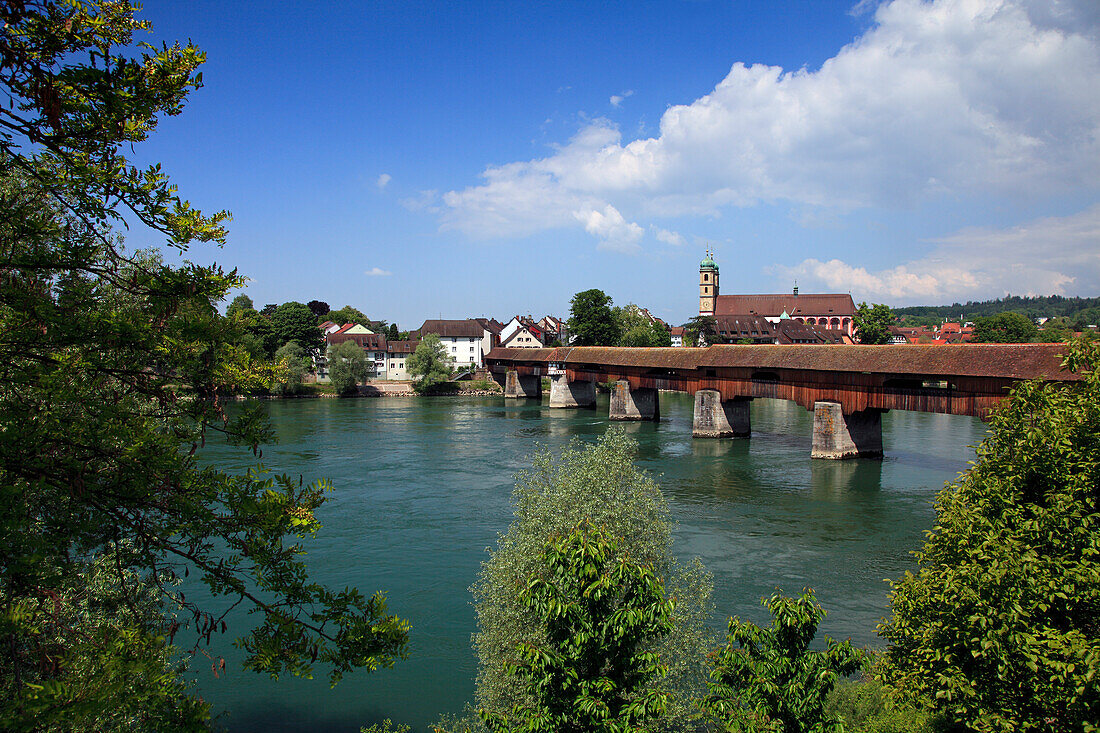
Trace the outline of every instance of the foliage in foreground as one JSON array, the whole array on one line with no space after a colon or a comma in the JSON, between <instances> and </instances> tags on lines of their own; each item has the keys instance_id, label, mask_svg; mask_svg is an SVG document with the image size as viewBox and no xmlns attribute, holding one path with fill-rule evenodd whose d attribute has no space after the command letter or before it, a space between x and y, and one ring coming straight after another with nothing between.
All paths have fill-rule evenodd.
<instances>
[{"instance_id":1,"label":"foliage in foreground","mask_svg":"<svg viewBox=\"0 0 1100 733\"><path fill-rule=\"evenodd\" d=\"M10 665L11 657L5 656L0 663L3 675L0 694L6 703L0 707L0 730L113 731L202 730L209 715L208 705L192 696L175 648L170 643L173 625L164 615L164 601L156 585L119 566L126 566L133 546L125 545L79 566L63 580L50 613L50 623L35 622L33 611L21 603L10 609L1 624L7 639L18 638L10 632L29 629L35 647L59 664L54 674L42 675ZM31 673L20 680L15 675L21 671Z\"/></svg>"},{"instance_id":2,"label":"foliage in foreground","mask_svg":"<svg viewBox=\"0 0 1100 733\"><path fill-rule=\"evenodd\" d=\"M547 631L521 595L533 578L545 578L545 549L586 519L618 543L613 561L623 558L652 567L655 574L664 580L667 597L675 600L670 632L650 642L644 651L657 653L670 672L655 687L668 695L668 706L656 725L663 730L688 725L695 708L694 701L706 678L706 654L716 643L705 623L710 611L710 578L697 561L686 567L679 565L671 553L671 533L667 504L654 481L633 465L638 446L619 429L613 429L591 446L573 445L558 457L545 448L534 456L532 469L519 475L513 497L516 518L484 564L472 591L479 623L473 642L479 658L476 695L476 706L493 716L508 716L516 705L530 706L535 703L530 683L516 680L507 669L521 662L517 645L541 648L548 643Z\"/></svg>"},{"instance_id":3,"label":"foliage in foreground","mask_svg":"<svg viewBox=\"0 0 1100 733\"><path fill-rule=\"evenodd\" d=\"M907 702L876 678L865 674L861 680L840 680L827 697L825 704L826 715L843 722L845 733L933 733L939 729L933 717L927 710Z\"/></svg>"},{"instance_id":4,"label":"foliage in foreground","mask_svg":"<svg viewBox=\"0 0 1100 733\"><path fill-rule=\"evenodd\" d=\"M1093 731L1100 718L1100 372L1100 345L1080 340L1069 347L1066 366L1081 373L1084 381L1074 386L1036 383L1018 384L1008 403L993 416L990 435L978 448L976 463L955 483L947 486L937 499L937 521L918 557L919 570L894 583L891 596L892 616L879 630L891 642L882 664L886 681L902 691L925 697L953 723L976 731Z\"/></svg>"},{"instance_id":5,"label":"foliage in foreground","mask_svg":"<svg viewBox=\"0 0 1100 733\"><path fill-rule=\"evenodd\" d=\"M826 650L813 652L809 648L825 611L816 601L811 589L798 598L789 598L776 593L763 601L774 617L771 628L763 628L735 617L729 619L726 645L713 654L709 693L703 704L706 715L719 723L727 731L778 731L782 733L816 733L844 730L840 722L827 714L825 709L826 697L839 679L855 673L864 664L865 656L847 641L837 642L826 637Z\"/></svg>"},{"instance_id":6,"label":"foliage in foreground","mask_svg":"<svg viewBox=\"0 0 1100 733\"><path fill-rule=\"evenodd\" d=\"M192 46L135 46L132 34L146 29L129 3L0 3L0 84L12 104L0 107L0 426L0 686L4 729L135 728L168 729L202 726L206 707L189 697L163 636L173 636L184 654L226 630L225 618L175 591L174 580L193 573L209 592L255 612L253 631L237 630L248 668L267 673L309 675L317 664L327 665L334 681L352 668L386 666L405 653L407 625L387 613L382 595L367 598L353 589L334 591L310 581L301 558L303 542L320 527L315 514L330 486L268 475L260 468L234 475L201 464L195 454L212 433L255 451L272 438L260 413L249 407L230 420L212 397L218 393L267 387L271 370L257 370L248 351L235 345L235 326L214 308L241 279L216 267L168 266L157 256L127 254L108 228L125 217L149 227L182 252L193 242L223 242L225 212L206 217L179 197L159 167L132 168L122 151L144 140L161 115L178 114L189 90L198 86L203 53ZM188 632L161 612L168 603Z\"/></svg>"},{"instance_id":7,"label":"foliage in foreground","mask_svg":"<svg viewBox=\"0 0 1100 733\"><path fill-rule=\"evenodd\" d=\"M480 711L490 731L526 733L541 731L590 731L594 733L622 733L637 729L664 712L667 695L652 684L668 672L652 647L672 630L670 618L675 603L664 597L664 587L651 566L622 554L617 541L584 521L566 537L552 543L543 554L544 569L531 578L519 596L524 609L532 613L545 633L545 642L518 644L518 659L506 665L506 671L531 691L530 699L518 702L508 716Z\"/></svg>"}]
</instances>

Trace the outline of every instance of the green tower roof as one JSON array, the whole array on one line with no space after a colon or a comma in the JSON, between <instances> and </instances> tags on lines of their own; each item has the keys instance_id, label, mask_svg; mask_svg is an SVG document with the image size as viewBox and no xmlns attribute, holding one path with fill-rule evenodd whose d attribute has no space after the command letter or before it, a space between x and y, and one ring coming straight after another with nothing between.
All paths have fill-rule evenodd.
<instances>
[{"instance_id":1,"label":"green tower roof","mask_svg":"<svg viewBox=\"0 0 1100 733\"><path fill-rule=\"evenodd\" d=\"M700 262L700 269L711 269L716 271L720 270L712 258L709 254Z\"/></svg>"}]
</instances>

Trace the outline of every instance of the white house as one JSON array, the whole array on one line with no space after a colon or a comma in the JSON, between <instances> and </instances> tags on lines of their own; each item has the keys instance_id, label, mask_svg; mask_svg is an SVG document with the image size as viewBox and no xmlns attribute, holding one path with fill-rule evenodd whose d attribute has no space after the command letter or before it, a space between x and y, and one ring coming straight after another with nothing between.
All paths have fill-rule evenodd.
<instances>
[{"instance_id":1,"label":"white house","mask_svg":"<svg viewBox=\"0 0 1100 733\"><path fill-rule=\"evenodd\" d=\"M499 343L499 333L487 319L473 319L451 320L426 320L417 333L419 339L430 333L438 335L446 352L451 358L455 368L474 366L479 369L483 364L484 355Z\"/></svg>"},{"instance_id":2,"label":"white house","mask_svg":"<svg viewBox=\"0 0 1100 733\"><path fill-rule=\"evenodd\" d=\"M500 330L500 346L510 348L540 348L544 346L544 330L530 319L515 316Z\"/></svg>"}]
</instances>

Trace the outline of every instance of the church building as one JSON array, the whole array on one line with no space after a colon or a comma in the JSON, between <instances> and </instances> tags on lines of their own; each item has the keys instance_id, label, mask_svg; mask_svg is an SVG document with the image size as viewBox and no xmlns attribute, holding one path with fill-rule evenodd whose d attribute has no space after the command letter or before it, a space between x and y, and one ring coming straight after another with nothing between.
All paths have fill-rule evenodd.
<instances>
[{"instance_id":1,"label":"church building","mask_svg":"<svg viewBox=\"0 0 1100 733\"><path fill-rule=\"evenodd\" d=\"M854 335L854 318L856 307L850 294L800 294L796 285L791 294L721 295L719 291L719 268L709 251L700 264L699 295L699 316L712 316L716 319L718 333L735 338L752 337L765 331L776 332L776 326L799 324L812 327L814 331L828 333L850 340Z\"/></svg>"}]
</instances>

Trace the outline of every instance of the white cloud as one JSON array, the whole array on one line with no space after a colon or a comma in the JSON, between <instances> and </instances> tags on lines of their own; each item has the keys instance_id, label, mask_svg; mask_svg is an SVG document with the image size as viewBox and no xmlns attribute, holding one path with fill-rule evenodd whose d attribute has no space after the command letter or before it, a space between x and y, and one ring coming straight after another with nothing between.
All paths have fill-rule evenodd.
<instances>
[{"instance_id":1,"label":"white cloud","mask_svg":"<svg viewBox=\"0 0 1100 733\"><path fill-rule=\"evenodd\" d=\"M1093 295L1100 290L1100 208L1099 204L1071 216L1044 218L1006 229L968 228L934 241L935 247L928 255L893 268L872 272L837 259L824 262L810 258L793 267L776 267L775 272L787 278L794 276L808 286L834 291L851 291L857 299L881 299L893 304L916 303L926 304L1003 296L1008 293L1023 295Z\"/></svg>"},{"instance_id":2,"label":"white cloud","mask_svg":"<svg viewBox=\"0 0 1100 733\"><path fill-rule=\"evenodd\" d=\"M634 94L634 90L626 90L620 94L611 96L609 101L612 106L618 108L624 100Z\"/></svg>"},{"instance_id":3,"label":"white cloud","mask_svg":"<svg viewBox=\"0 0 1100 733\"><path fill-rule=\"evenodd\" d=\"M378 267L374 267L365 271L364 274L368 276L389 276L393 274L389 271L385 270Z\"/></svg>"},{"instance_id":4,"label":"white cloud","mask_svg":"<svg viewBox=\"0 0 1100 733\"><path fill-rule=\"evenodd\" d=\"M602 210L586 209L574 211L574 218L583 223L586 231L600 240L599 248L628 253L638 252L638 242L645 232L639 225L626 221L620 212L611 205L607 205Z\"/></svg>"},{"instance_id":5,"label":"white cloud","mask_svg":"<svg viewBox=\"0 0 1100 733\"><path fill-rule=\"evenodd\" d=\"M654 226L656 239L661 242L675 246L682 246L687 243L684 237L677 232L664 229Z\"/></svg>"},{"instance_id":6,"label":"white cloud","mask_svg":"<svg viewBox=\"0 0 1100 733\"><path fill-rule=\"evenodd\" d=\"M689 104L672 106L661 117L658 136L624 141L617 126L605 120L592 121L547 157L489 167L479 185L445 193L442 225L476 237L519 236L588 222L575 212L603 211L609 206L639 221L651 217L718 214L725 207L781 201L842 211L865 206L903 207L941 197L986 196L1041 197L1100 185L1100 51L1096 0L894 0L877 6L872 27L816 70L785 71L777 66L735 64L711 93Z\"/></svg>"},{"instance_id":7,"label":"white cloud","mask_svg":"<svg viewBox=\"0 0 1100 733\"><path fill-rule=\"evenodd\" d=\"M404 198L400 202L402 206L411 211L426 211L432 213L441 213L442 210L439 205L440 196L437 190L424 190L419 192L416 196Z\"/></svg>"},{"instance_id":8,"label":"white cloud","mask_svg":"<svg viewBox=\"0 0 1100 733\"><path fill-rule=\"evenodd\" d=\"M388 184L392 179L390 175L386 173L381 173L376 180L376 184L379 189L385 189Z\"/></svg>"}]
</instances>

